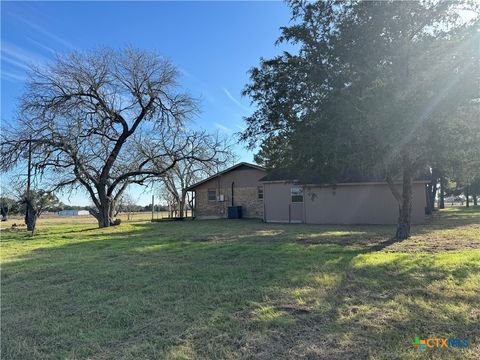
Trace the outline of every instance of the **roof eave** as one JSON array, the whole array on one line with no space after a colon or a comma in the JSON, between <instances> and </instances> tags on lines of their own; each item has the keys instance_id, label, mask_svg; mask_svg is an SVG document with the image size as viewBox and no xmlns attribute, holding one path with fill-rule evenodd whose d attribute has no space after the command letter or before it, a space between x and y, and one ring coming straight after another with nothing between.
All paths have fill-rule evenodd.
<instances>
[{"instance_id":1,"label":"roof eave","mask_svg":"<svg viewBox=\"0 0 480 360\"><path fill-rule=\"evenodd\" d=\"M382 185L389 184L385 181L373 181L351 182L339 182L335 184L311 184L305 183L307 184L302 184L297 180L261 180L259 181L265 184L285 183L289 183L298 184L303 186L318 187L342 186L363 185ZM423 183L425 184L431 182L428 180L414 180L413 183ZM403 183L400 181L394 181L394 184L399 185Z\"/></svg>"},{"instance_id":2,"label":"roof eave","mask_svg":"<svg viewBox=\"0 0 480 360\"><path fill-rule=\"evenodd\" d=\"M195 189L197 187L217 177L234 170L241 166L246 166L255 169L263 171L267 170L263 167L255 164L251 164L246 162L241 162L239 163L234 165L209 177L194 184L186 188L185 191L191 191Z\"/></svg>"}]
</instances>

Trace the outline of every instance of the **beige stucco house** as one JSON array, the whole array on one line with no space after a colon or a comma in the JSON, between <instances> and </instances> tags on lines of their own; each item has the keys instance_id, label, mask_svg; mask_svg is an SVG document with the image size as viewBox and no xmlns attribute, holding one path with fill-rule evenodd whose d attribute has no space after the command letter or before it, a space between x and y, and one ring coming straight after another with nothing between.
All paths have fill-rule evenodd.
<instances>
[{"instance_id":1,"label":"beige stucco house","mask_svg":"<svg viewBox=\"0 0 480 360\"><path fill-rule=\"evenodd\" d=\"M379 178L351 177L334 185L314 184L302 184L294 180L285 179L271 174L267 175L266 170L259 166L246 163L239 163L186 189L195 193L194 214L197 218L228 218L228 208L234 206L242 206L242 217L262 219L267 222L319 224L396 224L398 217L398 205L387 183ZM425 219L426 193L426 180L415 180L413 185L412 223L423 223ZM401 184L397 183L398 189L401 192Z\"/></svg>"},{"instance_id":2,"label":"beige stucco house","mask_svg":"<svg viewBox=\"0 0 480 360\"><path fill-rule=\"evenodd\" d=\"M256 165L242 162L216 174L187 188L186 191L190 191L194 192L194 207L193 212L195 217L201 219L228 218L228 207L241 207L242 217L247 218L256 218L263 219L263 185L259 180L266 175L266 171L263 167Z\"/></svg>"},{"instance_id":3,"label":"beige stucco house","mask_svg":"<svg viewBox=\"0 0 480 360\"><path fill-rule=\"evenodd\" d=\"M277 222L319 224L395 224L398 219L398 205L387 183L378 181L339 183L334 186L319 185L315 184L303 185L288 181L264 181L264 222ZM424 181L414 181L413 189L412 223L423 223L425 219L426 193ZM401 192L400 183L398 187Z\"/></svg>"}]
</instances>

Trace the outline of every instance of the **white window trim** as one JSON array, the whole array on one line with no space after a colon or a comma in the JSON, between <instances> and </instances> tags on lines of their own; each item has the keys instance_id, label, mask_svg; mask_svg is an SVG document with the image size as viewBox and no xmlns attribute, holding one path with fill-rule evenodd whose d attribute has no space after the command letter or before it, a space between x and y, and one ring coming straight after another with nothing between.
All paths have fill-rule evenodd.
<instances>
[{"instance_id":1,"label":"white window trim","mask_svg":"<svg viewBox=\"0 0 480 360\"><path fill-rule=\"evenodd\" d=\"M257 200L259 201L263 201L264 199L264 187L262 186L257 186ZM260 191L259 193L260 188L261 190L262 197L260 199L259 195Z\"/></svg>"},{"instance_id":2,"label":"white window trim","mask_svg":"<svg viewBox=\"0 0 480 360\"><path fill-rule=\"evenodd\" d=\"M299 203L304 203L304 191L303 187L299 186L292 186L290 189L290 199L291 203L296 203L301 204ZM297 188L301 190L301 195L293 195L292 190L295 188ZM302 198L302 200L300 201L293 201L293 196L301 196Z\"/></svg>"}]
</instances>

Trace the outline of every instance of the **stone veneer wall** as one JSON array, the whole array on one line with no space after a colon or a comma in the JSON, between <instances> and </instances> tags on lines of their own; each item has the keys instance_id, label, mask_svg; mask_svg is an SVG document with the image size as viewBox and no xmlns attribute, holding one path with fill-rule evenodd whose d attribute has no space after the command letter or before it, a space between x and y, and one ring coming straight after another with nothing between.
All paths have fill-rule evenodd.
<instances>
[{"instance_id":1,"label":"stone veneer wall","mask_svg":"<svg viewBox=\"0 0 480 360\"><path fill-rule=\"evenodd\" d=\"M225 188L217 189L217 196L223 193L225 202L212 201L208 201L208 188L198 188L195 193L196 201L195 216L199 218L226 218L228 215L228 207L231 206L231 188ZM242 216L246 218L258 218L263 219L263 200L257 199L257 187L243 187L234 189L234 206L242 206Z\"/></svg>"}]
</instances>

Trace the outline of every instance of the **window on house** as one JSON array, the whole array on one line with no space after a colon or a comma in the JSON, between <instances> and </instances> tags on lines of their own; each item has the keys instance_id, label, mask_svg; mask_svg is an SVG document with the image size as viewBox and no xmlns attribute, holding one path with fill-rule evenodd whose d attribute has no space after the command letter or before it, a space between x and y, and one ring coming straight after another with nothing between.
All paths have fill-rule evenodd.
<instances>
[{"instance_id":1,"label":"window on house","mask_svg":"<svg viewBox=\"0 0 480 360\"><path fill-rule=\"evenodd\" d=\"M257 199L259 200L263 200L263 186L258 186L257 189Z\"/></svg>"},{"instance_id":2,"label":"window on house","mask_svg":"<svg viewBox=\"0 0 480 360\"><path fill-rule=\"evenodd\" d=\"M208 189L208 201L216 201L216 189L212 188L214 189Z\"/></svg>"},{"instance_id":3,"label":"window on house","mask_svg":"<svg viewBox=\"0 0 480 360\"><path fill-rule=\"evenodd\" d=\"M291 202L294 203L299 203L303 202L303 189L299 186L295 186L291 188Z\"/></svg>"}]
</instances>

